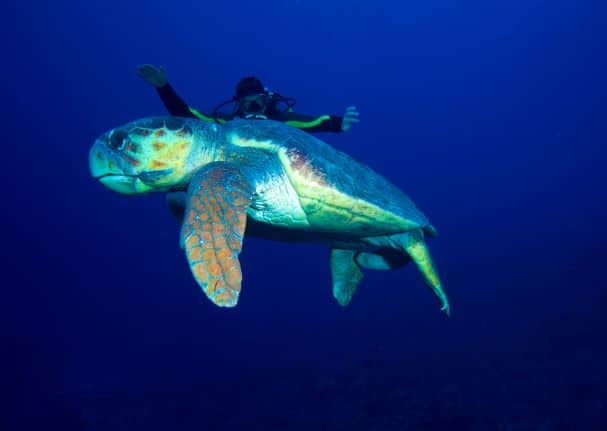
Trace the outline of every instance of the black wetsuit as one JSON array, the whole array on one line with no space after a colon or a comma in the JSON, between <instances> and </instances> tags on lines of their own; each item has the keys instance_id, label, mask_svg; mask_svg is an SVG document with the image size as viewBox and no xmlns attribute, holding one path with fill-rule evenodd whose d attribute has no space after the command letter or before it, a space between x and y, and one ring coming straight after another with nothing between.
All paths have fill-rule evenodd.
<instances>
[{"instance_id":1,"label":"black wetsuit","mask_svg":"<svg viewBox=\"0 0 607 431\"><path fill-rule=\"evenodd\" d=\"M264 113L264 118L280 121L297 128L310 132L342 132L342 117L331 115L324 115L316 117L296 113L289 110L285 112L277 109L271 102ZM242 116L237 113L232 115L219 114L215 116L208 114L204 114L189 106L176 92L169 83L161 87L157 87L157 91L166 108L172 116L176 116L197 118L205 121L222 123Z\"/></svg>"}]
</instances>

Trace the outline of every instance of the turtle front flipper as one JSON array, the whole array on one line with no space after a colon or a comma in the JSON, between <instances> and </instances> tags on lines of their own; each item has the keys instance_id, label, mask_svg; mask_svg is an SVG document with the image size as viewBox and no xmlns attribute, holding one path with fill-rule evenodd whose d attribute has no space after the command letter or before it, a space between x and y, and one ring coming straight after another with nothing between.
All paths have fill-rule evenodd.
<instances>
[{"instance_id":1,"label":"turtle front flipper","mask_svg":"<svg viewBox=\"0 0 607 431\"><path fill-rule=\"evenodd\" d=\"M236 306L240 292L242 276L238 256L241 250L246 223L246 210L252 200L252 189L238 168L228 163L216 162L206 166L193 176L188 189L185 216L182 227L180 240L185 252L192 272L196 280L209 299L219 306L231 307Z\"/></svg>"},{"instance_id":2,"label":"turtle front flipper","mask_svg":"<svg viewBox=\"0 0 607 431\"><path fill-rule=\"evenodd\" d=\"M409 232L393 236L413 260L424 277L426 283L437 297L441 304L441 309L449 316L450 310L449 301L446 294L443 289L439 276L428 249L423 238L423 234L421 230L414 230Z\"/></svg>"},{"instance_id":3,"label":"turtle front flipper","mask_svg":"<svg viewBox=\"0 0 607 431\"><path fill-rule=\"evenodd\" d=\"M355 252L351 250L331 249L330 259L333 287L333 294L340 305L345 306L349 304L354 293L363 276L359 266L354 260Z\"/></svg>"}]
</instances>

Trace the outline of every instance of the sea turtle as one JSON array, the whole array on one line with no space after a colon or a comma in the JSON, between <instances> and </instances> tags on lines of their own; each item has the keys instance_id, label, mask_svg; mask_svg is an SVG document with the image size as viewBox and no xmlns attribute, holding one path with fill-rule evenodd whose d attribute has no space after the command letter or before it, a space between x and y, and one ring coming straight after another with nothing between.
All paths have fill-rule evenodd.
<instances>
[{"instance_id":1,"label":"sea turtle","mask_svg":"<svg viewBox=\"0 0 607 431\"><path fill-rule=\"evenodd\" d=\"M439 300L443 311L449 314L449 304L424 240L424 234L433 236L436 232L425 216L403 192L371 169L309 134L279 122L267 120L236 120L221 125L177 117L156 117L138 120L112 130L98 137L90 151L89 162L91 175L111 190L127 195L169 191L169 205L181 222L180 244L185 251L193 276L207 296L217 305L231 307L237 305L242 277L239 259L245 228L246 234L284 241L312 241L329 244L333 294L341 305L348 305L362 277L361 268L388 269L400 267L412 259Z\"/></svg>"}]
</instances>

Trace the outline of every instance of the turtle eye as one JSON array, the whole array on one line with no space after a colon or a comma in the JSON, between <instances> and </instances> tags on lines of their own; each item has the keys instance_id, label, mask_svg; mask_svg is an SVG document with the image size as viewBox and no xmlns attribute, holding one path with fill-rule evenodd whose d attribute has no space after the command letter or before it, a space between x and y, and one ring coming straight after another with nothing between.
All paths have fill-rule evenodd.
<instances>
[{"instance_id":1,"label":"turtle eye","mask_svg":"<svg viewBox=\"0 0 607 431\"><path fill-rule=\"evenodd\" d=\"M128 141L128 134L123 131L112 131L108 137L108 144L111 149L118 151L122 150L126 145Z\"/></svg>"}]
</instances>

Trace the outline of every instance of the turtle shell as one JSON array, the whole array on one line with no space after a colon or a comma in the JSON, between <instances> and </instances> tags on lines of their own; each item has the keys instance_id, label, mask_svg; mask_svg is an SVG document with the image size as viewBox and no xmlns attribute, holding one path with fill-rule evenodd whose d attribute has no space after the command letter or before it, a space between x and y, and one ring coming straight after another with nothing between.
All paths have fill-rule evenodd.
<instances>
[{"instance_id":1,"label":"turtle shell","mask_svg":"<svg viewBox=\"0 0 607 431\"><path fill-rule=\"evenodd\" d=\"M408 196L386 179L365 165L309 134L303 131L275 121L238 120L226 123L228 142L237 147L256 148L276 154L286 174L298 196L302 208L312 229L318 231L325 231L362 236L384 235L420 228L433 231L428 220Z\"/></svg>"}]
</instances>

